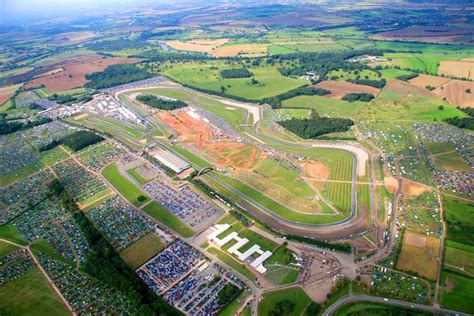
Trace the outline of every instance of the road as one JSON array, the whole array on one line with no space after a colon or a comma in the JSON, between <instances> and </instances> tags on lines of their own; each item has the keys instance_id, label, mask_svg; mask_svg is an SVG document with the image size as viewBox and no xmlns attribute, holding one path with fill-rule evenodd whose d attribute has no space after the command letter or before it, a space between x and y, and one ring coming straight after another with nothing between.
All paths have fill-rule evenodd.
<instances>
[{"instance_id":1,"label":"road","mask_svg":"<svg viewBox=\"0 0 474 316\"><path fill-rule=\"evenodd\" d=\"M397 300L371 296L367 295L351 295L342 298L328 308L323 314L323 316L328 316L333 315L336 310L347 304L355 302L370 302L387 304L406 308L416 310L420 310L430 312L439 313L447 315L469 315L467 314L437 307L408 302Z\"/></svg>"}]
</instances>

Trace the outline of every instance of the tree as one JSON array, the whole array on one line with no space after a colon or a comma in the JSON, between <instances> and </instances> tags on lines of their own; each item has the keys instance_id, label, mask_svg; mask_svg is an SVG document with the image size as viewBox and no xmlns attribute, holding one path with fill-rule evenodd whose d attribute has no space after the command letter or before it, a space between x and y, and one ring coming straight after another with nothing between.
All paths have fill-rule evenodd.
<instances>
[{"instance_id":1,"label":"tree","mask_svg":"<svg viewBox=\"0 0 474 316\"><path fill-rule=\"evenodd\" d=\"M439 111L444 110L444 106L443 105L439 105L438 108L438 110L441 110Z\"/></svg>"},{"instance_id":2,"label":"tree","mask_svg":"<svg viewBox=\"0 0 474 316\"><path fill-rule=\"evenodd\" d=\"M274 307L270 312L269 315L272 316L282 316L289 315L293 312L295 307L295 303L291 301L287 300L283 300L278 302L277 302Z\"/></svg>"}]
</instances>

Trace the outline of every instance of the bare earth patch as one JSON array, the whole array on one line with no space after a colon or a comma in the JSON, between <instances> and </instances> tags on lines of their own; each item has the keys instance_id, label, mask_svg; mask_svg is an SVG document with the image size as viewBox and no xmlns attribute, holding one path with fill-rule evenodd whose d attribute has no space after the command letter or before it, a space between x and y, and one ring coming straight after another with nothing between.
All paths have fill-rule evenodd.
<instances>
[{"instance_id":1,"label":"bare earth patch","mask_svg":"<svg viewBox=\"0 0 474 316\"><path fill-rule=\"evenodd\" d=\"M222 46L212 51L211 55L215 57L234 57L239 55L249 57L255 57L268 54L268 44L243 44L241 45L236 45Z\"/></svg>"},{"instance_id":2,"label":"bare earth patch","mask_svg":"<svg viewBox=\"0 0 474 316\"><path fill-rule=\"evenodd\" d=\"M384 183L385 187L390 193L394 194L397 190L399 185L397 179L396 179L393 177L385 177L384 179Z\"/></svg>"},{"instance_id":3,"label":"bare earth patch","mask_svg":"<svg viewBox=\"0 0 474 316\"><path fill-rule=\"evenodd\" d=\"M16 90L20 88L23 85L21 84L16 84L18 85L13 85L4 87L0 87L0 105L1 105L10 99L10 97L12 97Z\"/></svg>"},{"instance_id":4,"label":"bare earth patch","mask_svg":"<svg viewBox=\"0 0 474 316\"><path fill-rule=\"evenodd\" d=\"M316 87L325 89L330 91L330 94L323 96L335 99L340 99L346 95L350 93L366 93L371 94L375 96L380 92L380 89L364 85L354 84L349 82L335 81L323 81L315 85Z\"/></svg>"},{"instance_id":5,"label":"bare earth patch","mask_svg":"<svg viewBox=\"0 0 474 316\"><path fill-rule=\"evenodd\" d=\"M221 39L216 39L210 40L212 39L202 40L193 40L187 41L173 40L163 41L163 43L169 46L174 49L178 50L189 51L197 52L208 53L227 43L230 39L225 38Z\"/></svg>"},{"instance_id":6,"label":"bare earth patch","mask_svg":"<svg viewBox=\"0 0 474 316\"><path fill-rule=\"evenodd\" d=\"M329 169L323 162L315 160L306 160L302 162L301 161L300 165L303 169L304 175L308 177L320 180L324 180L328 179L329 175Z\"/></svg>"},{"instance_id":7,"label":"bare earth patch","mask_svg":"<svg viewBox=\"0 0 474 316\"><path fill-rule=\"evenodd\" d=\"M432 92L424 88L421 88L412 84L399 80L391 80L393 81L389 81L387 85L385 86L384 90L392 92L396 94L403 95L411 95L416 96L420 95L428 97L436 97Z\"/></svg>"},{"instance_id":8,"label":"bare earth patch","mask_svg":"<svg viewBox=\"0 0 474 316\"><path fill-rule=\"evenodd\" d=\"M403 182L403 194L406 196L418 196L426 192L431 192L432 188L423 184L413 181L404 179Z\"/></svg>"}]
</instances>

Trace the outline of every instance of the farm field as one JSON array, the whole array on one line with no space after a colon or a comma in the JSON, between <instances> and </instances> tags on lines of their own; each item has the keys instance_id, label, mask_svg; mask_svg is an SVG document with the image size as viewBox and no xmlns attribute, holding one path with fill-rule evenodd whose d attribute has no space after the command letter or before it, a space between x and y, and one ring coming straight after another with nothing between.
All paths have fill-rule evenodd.
<instances>
[{"instance_id":1,"label":"farm field","mask_svg":"<svg viewBox=\"0 0 474 316\"><path fill-rule=\"evenodd\" d=\"M274 96L299 87L307 84L303 81L282 76L278 71L276 66L246 66L258 83L252 84L251 79L247 78L225 79L221 77L220 72L225 69L242 68L240 64L229 65L219 62L207 62L204 64L190 62L170 65L166 63L161 67L164 75L183 84L220 93L223 91L227 94L253 100L259 100L265 98Z\"/></svg>"},{"instance_id":2,"label":"farm field","mask_svg":"<svg viewBox=\"0 0 474 316\"><path fill-rule=\"evenodd\" d=\"M403 69L407 69L433 75L438 75L438 69L439 65L442 61L459 60L470 55L461 55L455 54L451 55L437 54L404 53L385 53L384 56L391 61L392 66L397 66Z\"/></svg>"},{"instance_id":3,"label":"farm field","mask_svg":"<svg viewBox=\"0 0 474 316\"><path fill-rule=\"evenodd\" d=\"M469 245L474 246L473 237L474 207L472 204L468 204L451 199L446 198L444 201L445 211L445 217L448 227L447 240Z\"/></svg>"},{"instance_id":4,"label":"farm field","mask_svg":"<svg viewBox=\"0 0 474 316\"><path fill-rule=\"evenodd\" d=\"M11 281L0 287L0 311L2 314L15 315L20 315L33 314L43 316L56 315L60 316L69 314L69 312L55 292L50 287L46 279L38 268L33 268L17 279Z\"/></svg>"},{"instance_id":5,"label":"farm field","mask_svg":"<svg viewBox=\"0 0 474 316\"><path fill-rule=\"evenodd\" d=\"M444 75L448 77L462 78L471 80L474 79L474 60L467 60L463 59L461 60L456 60L454 61L444 60L439 63L438 75Z\"/></svg>"},{"instance_id":6,"label":"farm field","mask_svg":"<svg viewBox=\"0 0 474 316\"><path fill-rule=\"evenodd\" d=\"M332 93L324 96L325 97L336 99L341 99L346 95L352 93L364 93L371 94L375 96L379 93L379 89L364 85L349 83L351 82L329 81L324 81L317 84L316 87L328 90Z\"/></svg>"},{"instance_id":7,"label":"farm field","mask_svg":"<svg viewBox=\"0 0 474 316\"><path fill-rule=\"evenodd\" d=\"M8 100L12 97L16 90L22 86L22 84L16 84L18 85L13 85L5 87L0 87L0 105L2 105Z\"/></svg>"},{"instance_id":8,"label":"farm field","mask_svg":"<svg viewBox=\"0 0 474 316\"><path fill-rule=\"evenodd\" d=\"M468 91L474 91L474 82L465 81L457 80L452 80L434 90L433 92L441 97L446 99L451 104L462 107L474 107L474 98L472 92L471 93Z\"/></svg>"}]
</instances>

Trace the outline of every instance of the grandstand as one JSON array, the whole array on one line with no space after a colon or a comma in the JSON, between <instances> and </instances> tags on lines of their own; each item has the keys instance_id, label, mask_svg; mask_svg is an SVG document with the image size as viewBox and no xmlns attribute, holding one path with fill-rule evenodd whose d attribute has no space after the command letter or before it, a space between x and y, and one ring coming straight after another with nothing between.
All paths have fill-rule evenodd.
<instances>
[{"instance_id":1,"label":"grandstand","mask_svg":"<svg viewBox=\"0 0 474 316\"><path fill-rule=\"evenodd\" d=\"M169 168L173 171L177 173L180 173L185 170L191 167L190 166L186 161L185 161L179 157L168 151L164 150L161 150L154 154L154 157L158 160L164 165Z\"/></svg>"}]
</instances>

